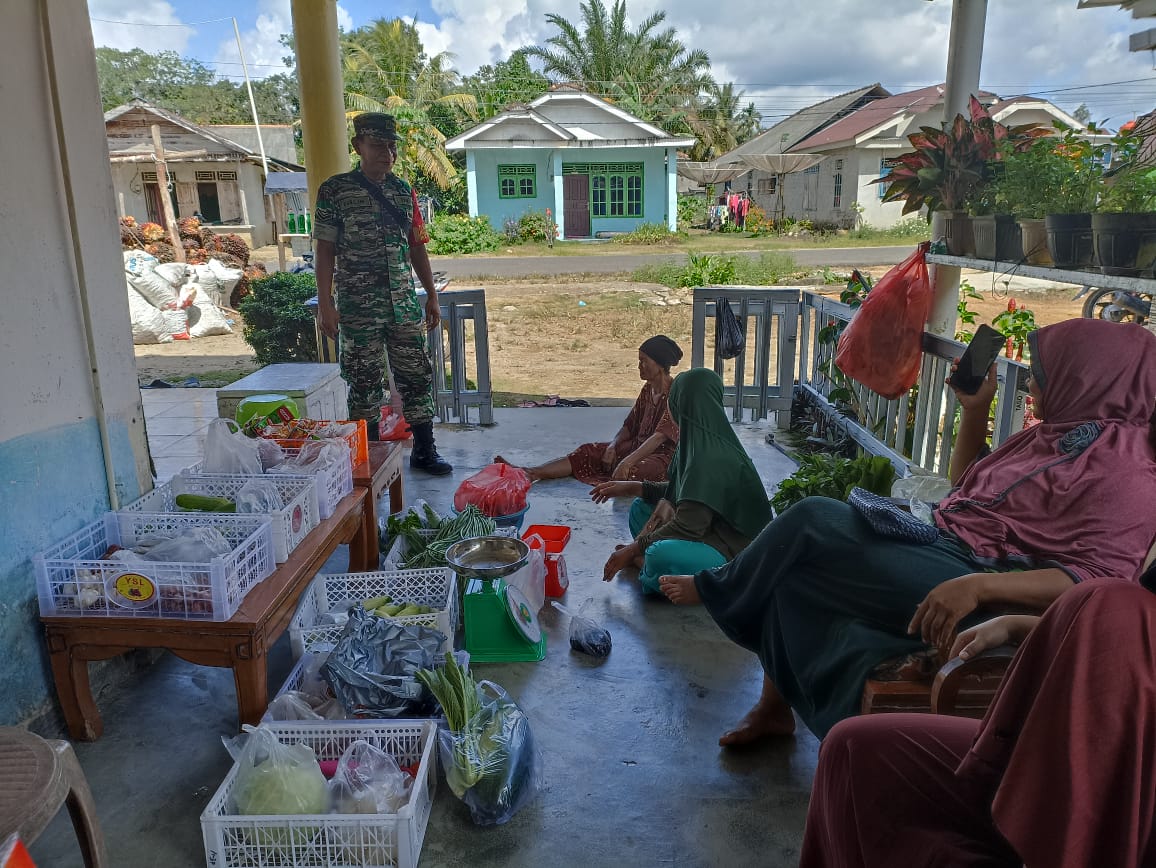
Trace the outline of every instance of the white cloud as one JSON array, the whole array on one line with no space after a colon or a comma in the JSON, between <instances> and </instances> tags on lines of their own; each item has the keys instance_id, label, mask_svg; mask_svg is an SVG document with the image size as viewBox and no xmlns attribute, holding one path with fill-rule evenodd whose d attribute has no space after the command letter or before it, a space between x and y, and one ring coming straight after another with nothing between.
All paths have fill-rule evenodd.
<instances>
[{"instance_id":1,"label":"white cloud","mask_svg":"<svg viewBox=\"0 0 1156 868\"><path fill-rule=\"evenodd\" d=\"M260 0L257 4L257 16L254 28L241 30L241 40L251 77L257 79L288 70L282 61L290 52L280 41L282 35L292 33L293 27L290 0ZM219 73L236 78L241 75L241 71L235 38L231 37L220 42L215 59ZM345 30L353 30L354 24L351 14L337 3L337 18L339 27Z\"/></svg>"},{"instance_id":2,"label":"white cloud","mask_svg":"<svg viewBox=\"0 0 1156 868\"><path fill-rule=\"evenodd\" d=\"M180 24L181 20L171 3L166 0L89 0L89 14L94 19L106 19L92 21L94 43L98 46L109 47L121 50L140 48L153 53L161 51L170 50L183 54L196 30L190 26L162 26L152 27L136 26L132 22L168 25ZM107 21L126 22L130 24L112 24Z\"/></svg>"},{"instance_id":3,"label":"white cloud","mask_svg":"<svg viewBox=\"0 0 1156 868\"><path fill-rule=\"evenodd\" d=\"M630 0L629 9L635 22L661 9L686 45L707 50L717 79L736 81L770 121L826 96L878 81L894 92L944 81L952 4L946 0L890 0L885 4L854 0L732 0L725 4L705 5L699 0ZM1078 10L1076 0L1003 0L989 5L982 82L1004 96L1039 91L1067 109L1086 101L1097 118L1112 117L1117 123L1156 104L1156 78L1146 57L1127 52L1127 33L1143 27L1117 8ZM455 54L457 70L467 74L525 45L540 44L556 31L545 20L550 11L579 22L578 0L434 0L433 9L442 19L436 24L418 22L419 32L429 53L447 50ZM1134 78L1152 78L1152 83L1083 90L1061 89Z\"/></svg>"}]
</instances>

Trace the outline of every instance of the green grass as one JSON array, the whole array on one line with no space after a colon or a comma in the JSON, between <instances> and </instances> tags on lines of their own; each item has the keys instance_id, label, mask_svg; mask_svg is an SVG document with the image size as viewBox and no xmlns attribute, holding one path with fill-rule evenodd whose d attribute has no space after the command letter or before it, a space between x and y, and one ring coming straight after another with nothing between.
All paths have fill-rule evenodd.
<instances>
[{"instance_id":1,"label":"green grass","mask_svg":"<svg viewBox=\"0 0 1156 868\"><path fill-rule=\"evenodd\" d=\"M706 275L692 264L689 256L687 261L665 262L645 265L632 272L631 279L638 282L656 283L670 287L690 286L714 283L723 283L734 285L768 286L799 275L801 270L791 255L780 251L767 251L757 258L741 256L732 258L733 269L725 269L733 273L733 279L722 280ZM715 256L716 261L727 257Z\"/></svg>"}]
</instances>

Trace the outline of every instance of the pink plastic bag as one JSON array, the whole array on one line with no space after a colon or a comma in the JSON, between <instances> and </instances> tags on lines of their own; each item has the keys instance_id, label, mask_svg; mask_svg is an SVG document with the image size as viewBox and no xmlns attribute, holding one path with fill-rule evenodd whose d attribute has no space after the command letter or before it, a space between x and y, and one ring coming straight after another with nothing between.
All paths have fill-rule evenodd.
<instances>
[{"instance_id":1,"label":"pink plastic bag","mask_svg":"<svg viewBox=\"0 0 1156 868\"><path fill-rule=\"evenodd\" d=\"M487 516L496 517L509 515L520 512L526 507L526 501L531 482L526 471L508 464L496 463L487 466L461 483L454 496L454 506L459 512L469 505L475 505Z\"/></svg>"},{"instance_id":2,"label":"pink plastic bag","mask_svg":"<svg viewBox=\"0 0 1156 868\"><path fill-rule=\"evenodd\" d=\"M898 398L909 390L919 378L922 355L922 337L932 301L932 290L925 259L929 244L925 242L904 262L890 270L872 289L840 337L834 362L843 373L888 399Z\"/></svg>"}]
</instances>

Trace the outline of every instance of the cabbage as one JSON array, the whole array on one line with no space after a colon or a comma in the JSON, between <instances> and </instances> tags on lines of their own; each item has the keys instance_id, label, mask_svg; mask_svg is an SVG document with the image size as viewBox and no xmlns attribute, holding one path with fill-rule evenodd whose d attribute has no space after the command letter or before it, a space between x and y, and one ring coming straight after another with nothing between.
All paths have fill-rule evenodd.
<instances>
[{"instance_id":1,"label":"cabbage","mask_svg":"<svg viewBox=\"0 0 1156 868\"><path fill-rule=\"evenodd\" d=\"M254 745L247 745L246 754L242 759L232 796L236 814L254 815L327 814L329 804L326 782L312 749L305 745L268 744L268 740L264 740L265 754L255 765L244 762L259 754ZM261 734L260 729L252 736L251 741L259 741ZM276 740L274 734L268 733L269 738Z\"/></svg>"}]
</instances>

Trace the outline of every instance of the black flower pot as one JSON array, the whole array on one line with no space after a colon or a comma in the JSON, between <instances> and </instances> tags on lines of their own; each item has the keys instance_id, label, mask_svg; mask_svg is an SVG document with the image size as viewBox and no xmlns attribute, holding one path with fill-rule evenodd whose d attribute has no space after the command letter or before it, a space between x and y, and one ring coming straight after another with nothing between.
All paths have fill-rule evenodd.
<instances>
[{"instance_id":1,"label":"black flower pot","mask_svg":"<svg viewBox=\"0 0 1156 868\"><path fill-rule=\"evenodd\" d=\"M1012 215L986 215L972 218L972 225L976 257L980 259L1008 261L1019 261L1023 256L1023 252L1020 228Z\"/></svg>"},{"instance_id":2,"label":"black flower pot","mask_svg":"<svg viewBox=\"0 0 1156 868\"><path fill-rule=\"evenodd\" d=\"M1092 215L1092 227L1094 248L1099 266L1104 274L1130 276L1151 273L1156 262L1156 213L1142 212L1138 213L1105 213Z\"/></svg>"},{"instance_id":3,"label":"black flower pot","mask_svg":"<svg viewBox=\"0 0 1156 868\"><path fill-rule=\"evenodd\" d=\"M1056 268L1090 268L1094 262L1094 251L1092 227L1092 216L1088 213L1046 215L1045 220L1048 249Z\"/></svg>"}]
</instances>

